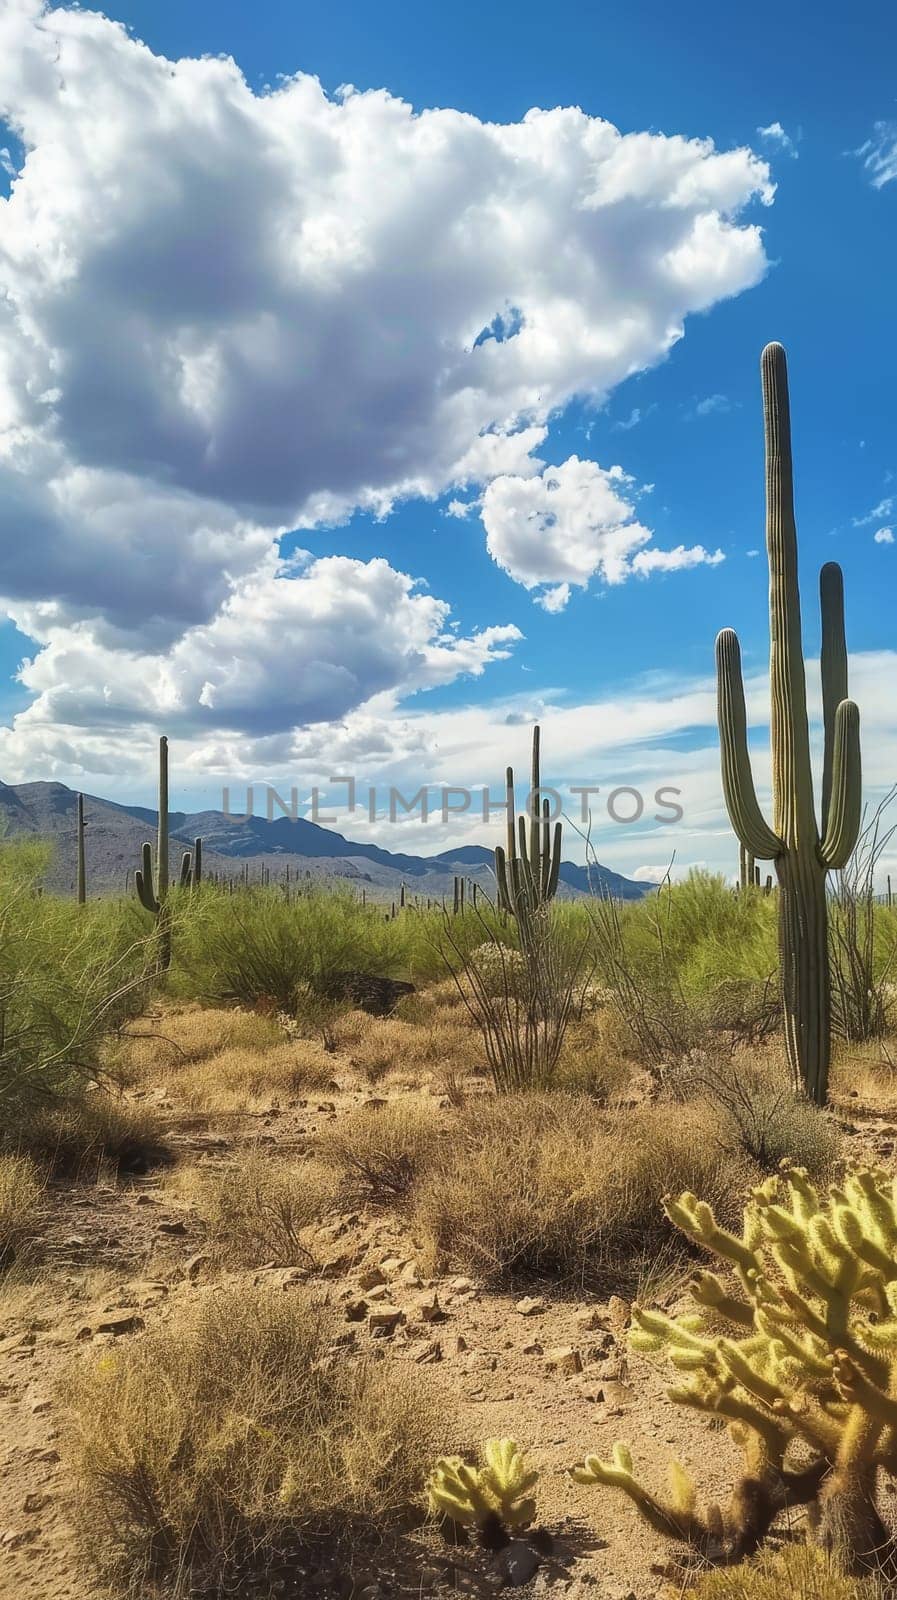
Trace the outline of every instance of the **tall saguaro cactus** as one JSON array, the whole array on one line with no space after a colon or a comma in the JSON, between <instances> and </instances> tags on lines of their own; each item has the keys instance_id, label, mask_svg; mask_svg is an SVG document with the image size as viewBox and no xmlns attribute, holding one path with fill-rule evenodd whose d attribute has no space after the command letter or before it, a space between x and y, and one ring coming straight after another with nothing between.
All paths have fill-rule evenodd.
<instances>
[{"instance_id":1,"label":"tall saguaro cactus","mask_svg":"<svg viewBox=\"0 0 897 1600\"><path fill-rule=\"evenodd\" d=\"M507 851L500 846L495 849L495 868L499 899L502 908L515 917L522 939L527 939L533 914L550 902L556 893L561 855L562 823L556 822L552 836L550 800L541 798L540 759L540 730L537 724L533 731L531 782L527 813L517 818L513 767L508 767L506 774L507 804Z\"/></svg>"},{"instance_id":2,"label":"tall saguaro cactus","mask_svg":"<svg viewBox=\"0 0 897 1600\"><path fill-rule=\"evenodd\" d=\"M861 813L861 772L858 707L848 698L842 570L829 562L820 573L823 715L825 745L821 829L817 824L813 794L799 597L786 358L781 344L769 344L761 357L765 431L767 540L770 575L770 651L773 826L767 824L757 802L749 757L739 641L731 629L722 630L716 642L718 709L724 795L730 818L743 849L755 858L774 861L780 890L778 898L780 963L787 1056L796 1077L816 1104L826 1103L830 1055L830 995L826 887L827 873L845 866L858 837Z\"/></svg>"},{"instance_id":3,"label":"tall saguaro cactus","mask_svg":"<svg viewBox=\"0 0 897 1600\"><path fill-rule=\"evenodd\" d=\"M169 884L169 814L168 739L163 735L159 742L158 823L156 859L154 880L153 851L151 842L144 843L142 851L142 869L136 869L135 878L137 894L142 906L155 917L159 938L160 965L166 969L170 964L171 942L167 903ZM189 872L189 852L182 863L181 873L183 878L185 866Z\"/></svg>"},{"instance_id":4,"label":"tall saguaro cactus","mask_svg":"<svg viewBox=\"0 0 897 1600\"><path fill-rule=\"evenodd\" d=\"M77 902L80 906L86 903L86 871L85 848L85 831L86 825L84 813L84 796L80 792L77 797L77 813L76 818L77 840Z\"/></svg>"}]
</instances>

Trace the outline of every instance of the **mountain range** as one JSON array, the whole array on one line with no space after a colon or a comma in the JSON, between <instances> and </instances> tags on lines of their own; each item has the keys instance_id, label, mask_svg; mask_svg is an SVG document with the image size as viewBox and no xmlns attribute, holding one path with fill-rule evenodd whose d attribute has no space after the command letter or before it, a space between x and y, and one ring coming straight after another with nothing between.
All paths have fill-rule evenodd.
<instances>
[{"instance_id":1,"label":"mountain range","mask_svg":"<svg viewBox=\"0 0 897 1600\"><path fill-rule=\"evenodd\" d=\"M451 896L456 874L478 884L490 896L494 893L493 850L472 844L430 856L391 852L371 843L354 841L337 832L302 818L281 817L270 821L260 816L239 819L214 809L195 813L169 813L171 872L177 872L182 852L202 836L204 873L230 879L247 873L250 881L260 881L267 871L272 881L303 876L348 882L378 899L398 898L402 882L417 899ZM34 782L17 785L0 784L0 833L7 837L25 835L50 841L56 847L44 882L54 893L73 893L75 881L77 793L58 782ZM149 808L125 805L85 794L85 849L88 895L126 891L139 860L142 844L157 828L157 813ZM563 861L559 873L559 894L568 899L595 892L623 899L641 898L652 886L626 878L597 863L588 869L571 861Z\"/></svg>"}]
</instances>

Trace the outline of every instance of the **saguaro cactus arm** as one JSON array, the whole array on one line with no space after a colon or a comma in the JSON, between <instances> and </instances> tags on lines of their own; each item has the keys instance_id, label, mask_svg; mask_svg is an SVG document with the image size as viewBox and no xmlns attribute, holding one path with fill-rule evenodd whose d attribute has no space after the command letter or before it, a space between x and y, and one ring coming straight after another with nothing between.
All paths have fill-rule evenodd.
<instances>
[{"instance_id":1,"label":"saguaro cactus arm","mask_svg":"<svg viewBox=\"0 0 897 1600\"><path fill-rule=\"evenodd\" d=\"M820 844L820 854L825 867L830 870L838 870L845 866L855 846L861 821L862 801L861 758L858 708L853 701L844 698L836 708L831 746L831 784L826 811L825 835ZM826 741L827 756L830 747Z\"/></svg>"},{"instance_id":2,"label":"saguaro cactus arm","mask_svg":"<svg viewBox=\"0 0 897 1600\"><path fill-rule=\"evenodd\" d=\"M150 913L157 916L160 912L161 906L154 889L153 878L153 850L151 842L145 842L142 848L142 869L136 869L135 874L136 889L141 905Z\"/></svg>"},{"instance_id":3,"label":"saguaro cactus arm","mask_svg":"<svg viewBox=\"0 0 897 1600\"><path fill-rule=\"evenodd\" d=\"M725 629L719 635L716 642L719 723L724 796L731 821L740 842L749 855L767 860L775 859L782 852L783 842L765 821L756 798L748 747L746 714L739 641L733 629Z\"/></svg>"},{"instance_id":4,"label":"saguaro cactus arm","mask_svg":"<svg viewBox=\"0 0 897 1600\"><path fill-rule=\"evenodd\" d=\"M820 660L824 732L824 760L822 790L821 828L823 833L827 830L831 791L836 715L838 706L848 698L848 662L845 633L843 575L838 563L830 562L823 565L820 573L821 650Z\"/></svg>"}]
</instances>

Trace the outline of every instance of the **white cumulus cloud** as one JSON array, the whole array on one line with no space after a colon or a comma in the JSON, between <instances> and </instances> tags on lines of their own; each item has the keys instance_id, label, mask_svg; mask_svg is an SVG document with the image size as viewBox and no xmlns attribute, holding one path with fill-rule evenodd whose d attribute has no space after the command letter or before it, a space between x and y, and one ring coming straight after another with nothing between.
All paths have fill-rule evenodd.
<instances>
[{"instance_id":1,"label":"white cumulus cloud","mask_svg":"<svg viewBox=\"0 0 897 1600\"><path fill-rule=\"evenodd\" d=\"M293 716L296 730L328 707L365 705L483 665L513 641L501 627L440 645L440 624L410 577L406 594L383 602L396 625L345 662L320 642L321 695L301 689L319 661L305 658L296 617L312 575L283 572L278 542L287 529L331 527L360 507L382 518L397 500L532 481L545 493L541 449L552 417L577 396L598 405L619 381L660 361L683 333L686 318L759 282L767 267L760 226L748 208L774 198L767 163L747 147L719 152L711 141L657 133L626 133L575 108L533 109L517 123L489 123L450 108L417 111L385 90L326 92L304 73L256 95L230 58L165 60L98 11L9 0L0 9L0 111L25 152L0 211L0 596L39 649L22 676L36 700L14 737L53 726L60 751L83 741L85 695L110 725L137 716L139 674L151 709L266 736L288 718L287 652L276 675L266 629L283 626L299 653ZM546 558L549 605L600 569L609 582L642 541L631 516L614 529L574 531L570 550ZM374 578L346 580L346 615ZM62 658L85 690L64 692ZM34 760L56 760L47 742L33 743Z\"/></svg>"},{"instance_id":2,"label":"white cumulus cloud","mask_svg":"<svg viewBox=\"0 0 897 1600\"><path fill-rule=\"evenodd\" d=\"M874 542L878 544L894 544L894 534L892 528L886 526L878 529L874 535Z\"/></svg>"},{"instance_id":3,"label":"white cumulus cloud","mask_svg":"<svg viewBox=\"0 0 897 1600\"><path fill-rule=\"evenodd\" d=\"M507 476L494 479L485 489L481 513L487 536L487 548L497 564L526 589L543 591L535 597L547 611L563 610L574 586L584 588L595 575L608 585L619 584L631 576L722 561L722 551L711 555L701 546L671 550L645 549L653 534L635 515L635 483L618 464L608 469L573 455L559 466L545 466L541 473L524 478Z\"/></svg>"}]
</instances>

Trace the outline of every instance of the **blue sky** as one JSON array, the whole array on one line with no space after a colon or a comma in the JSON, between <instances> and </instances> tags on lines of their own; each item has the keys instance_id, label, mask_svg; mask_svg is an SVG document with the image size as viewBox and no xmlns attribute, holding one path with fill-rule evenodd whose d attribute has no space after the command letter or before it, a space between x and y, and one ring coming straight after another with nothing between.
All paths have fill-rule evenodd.
<instances>
[{"instance_id":1,"label":"blue sky","mask_svg":"<svg viewBox=\"0 0 897 1600\"><path fill-rule=\"evenodd\" d=\"M182 804L215 803L223 781L269 780L306 790L348 764L367 782L497 782L505 759L525 760L525 720L542 715L548 767L556 782L684 786L682 827L597 827L601 855L625 870L657 871L670 857L728 867L734 846L721 811L712 732L712 643L723 624L741 635L763 787L767 629L758 356L768 338L789 350L807 657L819 649L815 577L825 559L843 563L870 799L897 777L893 683L897 537L893 286L897 207L897 85L889 8L784 5L721 13L718 7L639 5L475 6L120 3L104 10L131 38L88 15L12 0L0 85L10 200L0 218L0 269L13 315L0 329L0 434L11 471L0 483L8 621L0 633L4 778L56 777L90 791L149 800L154 736L172 731ZM465 422L471 319L483 305L513 320ZM502 205L504 258L483 228L453 273L451 256L473 204ZM462 113L436 139L364 99L381 88L415 109ZM295 100L275 126L266 106L294 73L317 74L328 103ZM594 118L620 131L582 220ZM441 850L450 834L375 824L387 846ZM271 575L272 530L281 550L349 562ZM671 290L664 261L694 225L702 244ZM522 120L530 108L581 107L580 123L537 129ZM471 467L463 450L486 432L511 436L506 453ZM514 371L516 297L537 340ZM175 348L186 410L173 421L165 360ZM351 185L344 193L324 149L337 124ZM544 550L534 555L526 519L555 507ZM468 817L454 823L451 841L491 835ZM225 405L217 380L252 377ZM194 74L213 56L233 57L234 69ZM178 63L163 91L152 58ZM526 450L512 439L525 425L543 430ZM488 125L509 128L498 162ZM680 184L675 234L666 192ZM510 139L521 178L503 170Z\"/></svg>"}]
</instances>

